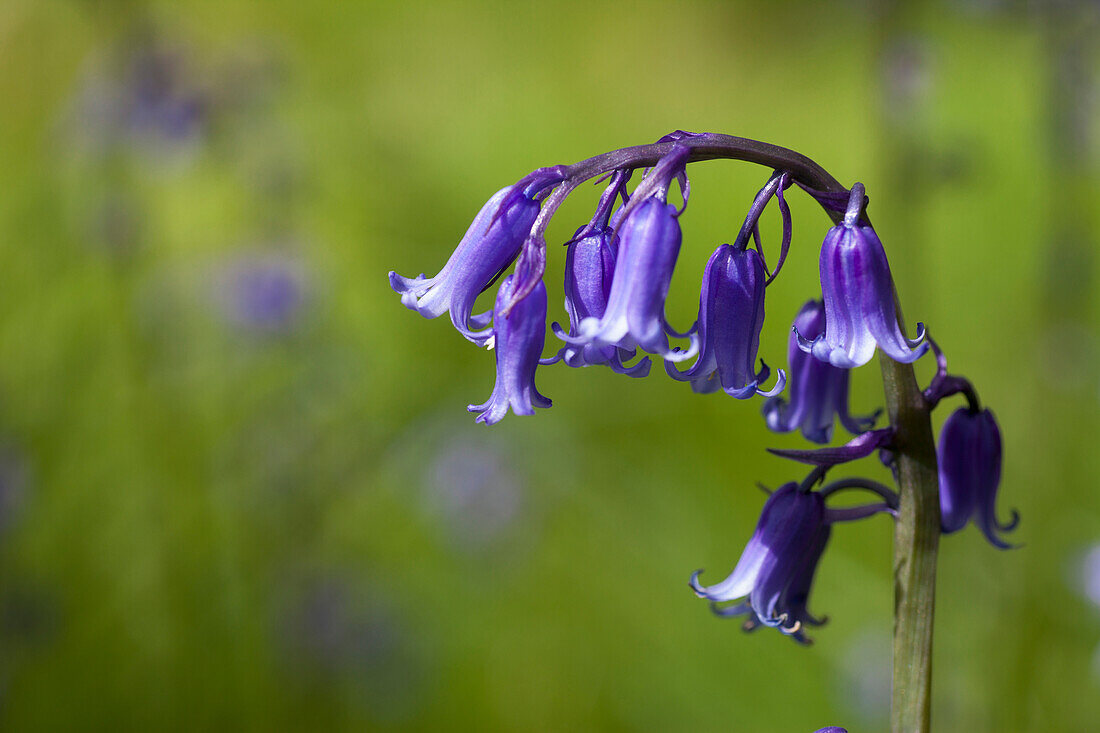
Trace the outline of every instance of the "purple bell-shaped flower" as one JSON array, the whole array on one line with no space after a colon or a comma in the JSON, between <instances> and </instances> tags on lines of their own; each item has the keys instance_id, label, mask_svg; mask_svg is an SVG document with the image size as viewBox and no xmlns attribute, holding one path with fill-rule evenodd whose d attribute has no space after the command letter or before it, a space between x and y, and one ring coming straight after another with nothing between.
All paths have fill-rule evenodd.
<instances>
[{"instance_id":1,"label":"purple bell-shaped flower","mask_svg":"<svg viewBox=\"0 0 1100 733\"><path fill-rule=\"evenodd\" d=\"M871 359L877 345L896 361L909 364L921 357L928 348L927 343L921 344L924 334L923 324L918 324L917 338L910 340L903 335L897 319L892 278L884 249L873 227L860 224L864 200L864 188L858 182L852 189L844 221L828 231L820 255L820 276L826 319L825 332L813 340L799 332L800 348L837 367L851 368L863 365Z\"/></svg>"},{"instance_id":2,"label":"purple bell-shaped flower","mask_svg":"<svg viewBox=\"0 0 1100 733\"><path fill-rule=\"evenodd\" d=\"M627 171L616 173L604 193L591 222L577 230L574 239L567 243L564 289L566 310L569 317L569 337L578 337L580 325L586 319L600 319L606 312L618 251L614 230L609 224L611 209L617 197L621 195L625 198L625 185L630 176ZM580 345L567 343L554 358L542 361L549 364L559 358L571 367L582 367L606 363L614 371L634 377L645 377L650 371L650 361L647 356L628 368L623 364L637 353L614 345L591 342ZM550 326L557 336L565 339L564 331L556 321Z\"/></svg>"},{"instance_id":3,"label":"purple bell-shaped flower","mask_svg":"<svg viewBox=\"0 0 1100 733\"><path fill-rule=\"evenodd\" d=\"M946 534L961 530L972 517L990 543L1001 549L1013 547L998 536L998 532L1007 532L1015 529L1019 520L1019 514L1014 510L1010 522L1000 523L996 516L995 504L1001 476L1002 458L1002 443L999 428L990 409L974 410L963 406L950 415L941 430L938 454L942 530Z\"/></svg>"},{"instance_id":4,"label":"purple bell-shaped flower","mask_svg":"<svg viewBox=\"0 0 1100 733\"><path fill-rule=\"evenodd\" d=\"M701 345L698 359L688 370L681 372L666 362L666 370L673 379L691 382L694 391L704 393L716 391L719 387L732 397L744 399L756 394L771 397L781 392L786 382L785 371L779 370L776 385L769 391L762 390L759 385L770 376L770 368L762 362L759 372L754 372L764 314L765 285L767 277L762 259L756 250L746 248L744 239L739 238L736 245L724 244L719 246L708 260L703 276L697 325L697 338Z\"/></svg>"},{"instance_id":5,"label":"purple bell-shaped flower","mask_svg":"<svg viewBox=\"0 0 1100 733\"><path fill-rule=\"evenodd\" d=\"M874 426L876 416L856 417L850 415L848 407L849 371L817 359L800 349L797 333L812 341L825 331L825 311L822 301L811 300L804 305L796 317L788 345L789 391L789 403L779 396L769 399L763 406L767 427L776 432L784 433L800 429L806 440L822 444L828 443L832 437L835 418L839 416L842 426L857 436Z\"/></svg>"},{"instance_id":6,"label":"purple bell-shaped flower","mask_svg":"<svg viewBox=\"0 0 1100 733\"><path fill-rule=\"evenodd\" d=\"M830 534L824 498L816 492L802 491L797 483L791 482L772 493L765 504L755 531L732 573L718 584L704 588L697 580L700 570L692 575L691 586L698 596L716 602L732 601L744 598L742 603L715 611L724 616L749 614L749 628L759 624L778 628L789 635L799 634L804 624L821 625L807 610L807 599L813 576Z\"/></svg>"},{"instance_id":7,"label":"purple bell-shaped flower","mask_svg":"<svg viewBox=\"0 0 1100 733\"><path fill-rule=\"evenodd\" d=\"M664 314L665 302L681 244L681 234L676 207L666 202L667 192L673 178L682 177L684 164L690 152L687 148L677 147L660 161L643 181L623 209L617 229L619 244L607 304L602 316L592 316L580 321L577 336L560 336L568 343L578 346L615 346L628 350L638 348L673 361L682 361L694 355L697 349L694 338L690 349L670 349L667 334L680 335L669 327Z\"/></svg>"},{"instance_id":8,"label":"purple bell-shaped flower","mask_svg":"<svg viewBox=\"0 0 1100 733\"><path fill-rule=\"evenodd\" d=\"M415 278L402 277L392 270L389 275L391 286L400 295L403 305L428 318L435 318L449 311L453 325L464 337L482 346L493 334L487 327L491 319L491 312L472 315L473 305L477 297L516 258L539 212L541 195L561 181L561 177L552 169L539 169L516 184L500 190L484 205L446 264L435 277L427 278L423 273Z\"/></svg>"},{"instance_id":9,"label":"purple bell-shaped flower","mask_svg":"<svg viewBox=\"0 0 1100 733\"><path fill-rule=\"evenodd\" d=\"M540 280L526 297L514 304L506 317L501 312L509 303L515 283L516 275L509 275L500 286L494 306L493 335L487 343L496 350L496 384L487 403L467 407L470 412L479 412L476 421L491 425L502 420L509 408L517 415L534 415L534 407L549 408L552 402L539 393L533 381L545 341L547 298L545 286Z\"/></svg>"},{"instance_id":10,"label":"purple bell-shaped flower","mask_svg":"<svg viewBox=\"0 0 1100 733\"><path fill-rule=\"evenodd\" d=\"M722 581L712 586L703 586L698 582L699 570L692 575L690 585L697 596L710 600L715 613L722 617L747 616L744 629L751 630L760 625L775 627L802 643L809 643L801 630L807 625L820 625L825 622L816 618L808 611L807 602L814 575L835 523L860 520L881 512L895 513L898 505L897 494L876 482L859 478L845 478L813 492L810 487L825 475L825 468L816 468L802 483L790 482L773 492L766 501L756 528L732 573ZM882 503L831 509L826 507L825 500L829 495L845 489L869 490L884 498ZM732 606L720 607L715 604L743 599Z\"/></svg>"}]
</instances>

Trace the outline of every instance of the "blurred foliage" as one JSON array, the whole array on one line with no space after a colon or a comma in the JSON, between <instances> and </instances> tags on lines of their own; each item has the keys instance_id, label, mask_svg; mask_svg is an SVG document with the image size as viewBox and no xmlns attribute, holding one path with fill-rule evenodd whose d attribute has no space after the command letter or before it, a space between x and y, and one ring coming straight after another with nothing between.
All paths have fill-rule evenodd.
<instances>
[{"instance_id":1,"label":"blurred foliage","mask_svg":"<svg viewBox=\"0 0 1100 733\"><path fill-rule=\"evenodd\" d=\"M655 139L673 129L724 131L786 145L812 156L844 182L865 182L909 320L923 320L997 413L1007 442L1001 506L1021 509L1020 551L994 552L973 529L943 541L937 624L935 717L938 730L1089 730L1100 717L1100 633L1095 562L1081 563L1100 535L1094 479L1100 469L1100 301L1097 297L1098 18L1093 2L592 3L304 3L5 0L0 14L0 566L0 727L6 730L136 729L812 730L827 724L882 730L886 716L892 588L889 521L840 527L821 567L811 607L832 619L809 648L711 616L685 585L697 566L717 576L735 563L764 499L753 483L777 484L803 474L762 449L801 445L798 437L767 434L756 403L695 394L658 374L634 381L599 370L543 369L538 383L555 408L486 430L463 411L492 390L493 362L440 321L426 322L401 307L384 274L438 269L486 197L533 168ZM766 172L740 163L695 165L683 253L669 308L674 325L693 318L701 266L716 243L729 240ZM796 195L793 257L769 296L762 357L782 365L790 319L816 287L816 251L827 222L806 197ZM867 411L882 401L876 367L855 374L853 409ZM562 242L597 198L594 190L571 200L550 234ZM856 470L887 476L875 462Z\"/></svg>"}]
</instances>

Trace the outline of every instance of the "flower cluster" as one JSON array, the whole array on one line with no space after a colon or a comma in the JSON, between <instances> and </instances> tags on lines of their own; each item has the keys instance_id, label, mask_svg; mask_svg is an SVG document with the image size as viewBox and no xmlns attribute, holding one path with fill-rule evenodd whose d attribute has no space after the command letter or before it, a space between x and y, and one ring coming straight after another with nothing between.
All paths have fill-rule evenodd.
<instances>
[{"instance_id":1,"label":"flower cluster","mask_svg":"<svg viewBox=\"0 0 1100 733\"><path fill-rule=\"evenodd\" d=\"M554 322L551 330L564 344L554 356L533 359L544 343L546 308L525 301L545 299L541 276L545 255L544 230L560 203L590 171L575 173L567 165L540 169L496 193L483 207L445 266L435 277L403 277L391 271L390 282L405 306L431 319L448 312L455 329L475 344L497 349L497 385L488 404L469 408L487 425L500 421L510 408L517 414L532 414L531 405L550 406L533 387L537 367L560 361L571 367L605 365L622 374L642 378L650 373L651 357L664 360L666 373L703 394L720 390L740 400L759 395L773 399L764 407L769 427L780 432L801 429L809 439L825 443L831 435L834 415L853 433L871 425L871 418L853 418L847 413L847 368L867 362L878 342L892 358L915 360L924 350L901 349L906 342L894 316L893 287L882 246L873 230L859 219L865 203L861 185L853 190L843 222L828 233L820 262L825 301L816 318L800 313L792 339L791 365L795 394L789 405L777 397L788 383L787 371L780 369L773 387L763 387L772 370L757 358L765 311L765 292L784 262L791 239L791 215L783 191L791 185L790 173L777 171L757 195L733 244L719 244L704 268L697 321L686 331L676 331L665 317L665 305L682 242L680 222L690 191L685 167L694 150L688 143L701 135L675 133L661 140L669 146L632 192L626 187L637 165L628 164L607 171L608 183L592 218L567 244L564 291L568 330ZM775 272L769 271L760 242L759 219L770 200L776 199L783 222L783 240ZM475 300L519 257L514 281L502 281L494 309L474 315ZM679 184L685 205L679 210L667 200L674 181ZM813 356L794 353L794 344ZM648 354L629 365L639 351ZM684 370L675 365L694 359ZM669 339L687 339L678 347Z\"/></svg>"},{"instance_id":2,"label":"flower cluster","mask_svg":"<svg viewBox=\"0 0 1100 733\"><path fill-rule=\"evenodd\" d=\"M740 400L763 395L762 412L768 429L782 433L798 431L811 443L829 443L836 419L856 437L841 447L772 452L817 466L803 482L786 484L768 497L756 530L730 576L709 588L692 575L691 588L722 616L744 616L746 629L769 625L805 643L804 627L821 623L806 607L812 581L834 524L898 510L896 493L870 479L850 478L815 489L831 466L878 453L891 466L896 451L894 428L873 429L878 415L853 416L848 405L850 370L866 364L877 350L899 363L913 363L932 348L940 368L923 396L929 410L950 394L965 393L970 404L947 419L938 447L943 531L950 534L973 518L993 545L1008 547L998 534L1015 528L1017 520L999 523L994 508L1001 467L1000 433L989 410L982 410L968 380L947 374L944 356L918 323L916 338L908 339L900 326L894 285L883 245L866 216L867 199L859 182L847 191L829 177L807 175L804 159L791 153L757 193L733 242L718 245L703 268L697 319L687 330L677 330L667 321L665 305L683 240L680 222L690 195L687 166L696 159L746 157L742 138L677 131L651 145L614 151L573 165L540 168L494 195L480 211L444 268L434 277L405 278L391 271L390 282L405 306L431 319L448 312L455 328L472 343L495 350L497 381L488 402L468 407L481 423L495 424L507 414L528 415L552 403L534 387L537 368L561 362L572 368L604 365L631 378L648 376L652 360L661 359L668 375L700 393L721 391ZM767 288L780 273L792 241L792 220L784 192L795 183L819 202L836 224L826 232L819 256L820 287L795 315L788 345L788 370L777 369L774 383L767 387L772 371L758 356ZM562 345L544 357L548 296L542 279L547 251L544 231L562 203L584 180L607 181L592 218L566 243L564 293L568 327L553 322L550 329ZM760 217L774 199L782 221L782 237L774 269L769 269L760 237ZM880 503L840 509L826 507L826 497L842 489L867 489L880 495ZM500 279L493 309L474 315L475 300ZM683 207L668 202L674 182L682 193ZM632 191L627 186L636 171L645 172ZM831 190L815 188L812 181L825 180ZM514 262L514 273L501 278Z\"/></svg>"}]
</instances>

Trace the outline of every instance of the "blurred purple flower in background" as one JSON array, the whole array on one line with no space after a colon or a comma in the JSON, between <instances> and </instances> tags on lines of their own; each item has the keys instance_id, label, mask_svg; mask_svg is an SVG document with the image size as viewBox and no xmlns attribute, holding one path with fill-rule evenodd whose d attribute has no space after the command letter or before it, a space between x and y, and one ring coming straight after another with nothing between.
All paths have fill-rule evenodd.
<instances>
[{"instance_id":1,"label":"blurred purple flower in background","mask_svg":"<svg viewBox=\"0 0 1100 733\"><path fill-rule=\"evenodd\" d=\"M1080 589L1087 598L1100 609L1100 543L1092 545L1080 561Z\"/></svg>"},{"instance_id":2,"label":"blurred purple flower in background","mask_svg":"<svg viewBox=\"0 0 1100 733\"><path fill-rule=\"evenodd\" d=\"M300 261L291 256L282 254L251 254L242 256L231 262L217 278L218 298L224 316L229 323L246 330L262 333L275 333L288 330L298 320L306 300L306 279L304 269Z\"/></svg>"},{"instance_id":3,"label":"blurred purple flower in background","mask_svg":"<svg viewBox=\"0 0 1100 733\"><path fill-rule=\"evenodd\" d=\"M376 597L338 577L323 577L310 580L290 603L278 633L293 662L293 674L306 684L316 684L327 690L340 689L356 702L367 707L374 716L389 721L403 720L416 712L416 702L423 693L425 671L421 655L413 643L414 639L403 628L398 616L382 598Z\"/></svg>"},{"instance_id":4,"label":"blurred purple flower in background","mask_svg":"<svg viewBox=\"0 0 1100 733\"><path fill-rule=\"evenodd\" d=\"M424 478L424 504L429 513L442 520L445 532L454 543L466 549L479 549L501 538L520 518L524 510L524 486L507 461L504 453L492 443L471 438L462 439L448 438L432 458Z\"/></svg>"},{"instance_id":5,"label":"blurred purple flower in background","mask_svg":"<svg viewBox=\"0 0 1100 733\"><path fill-rule=\"evenodd\" d=\"M210 106L209 95L194 73L187 53L179 46L150 35L109 50L107 62L93 62L78 93L74 112L77 137L104 152L121 144L137 145L147 150L175 149L192 146L202 140L209 122Z\"/></svg>"}]
</instances>

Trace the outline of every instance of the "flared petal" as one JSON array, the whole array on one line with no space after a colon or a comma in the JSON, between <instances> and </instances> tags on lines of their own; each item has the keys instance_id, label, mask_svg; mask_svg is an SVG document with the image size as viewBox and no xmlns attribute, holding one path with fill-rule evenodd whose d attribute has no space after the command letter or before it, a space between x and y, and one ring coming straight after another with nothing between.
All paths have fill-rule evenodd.
<instances>
[{"instance_id":1,"label":"flared petal","mask_svg":"<svg viewBox=\"0 0 1100 733\"><path fill-rule=\"evenodd\" d=\"M415 278L403 277L392 271L389 275L391 287L400 294L403 305L430 319L449 312L453 326L468 339L480 345L486 343L493 333L483 330L488 324L486 314L472 317L472 308L477 297L516 257L535 220L540 207L539 203L515 186L509 186L495 193L478 214L443 269L434 278L426 278L423 274Z\"/></svg>"}]
</instances>

